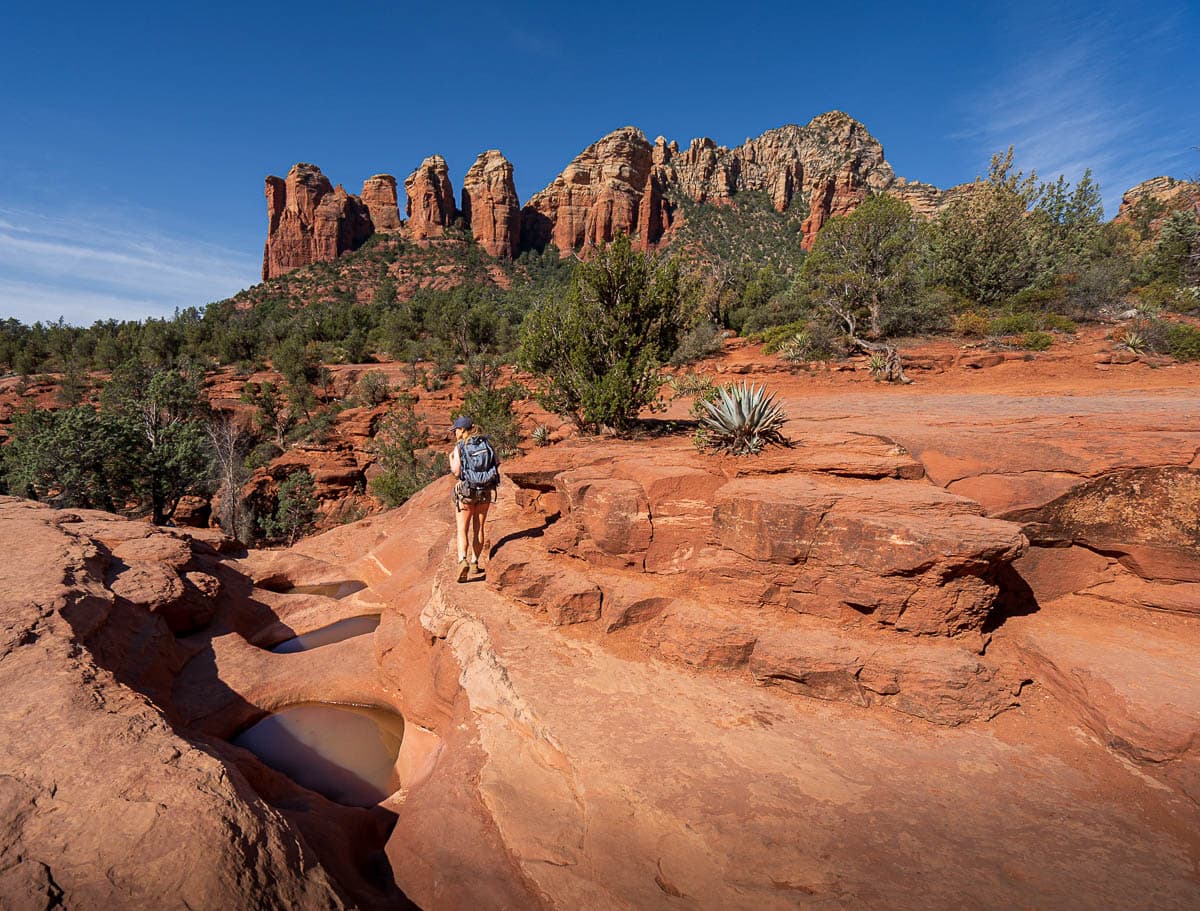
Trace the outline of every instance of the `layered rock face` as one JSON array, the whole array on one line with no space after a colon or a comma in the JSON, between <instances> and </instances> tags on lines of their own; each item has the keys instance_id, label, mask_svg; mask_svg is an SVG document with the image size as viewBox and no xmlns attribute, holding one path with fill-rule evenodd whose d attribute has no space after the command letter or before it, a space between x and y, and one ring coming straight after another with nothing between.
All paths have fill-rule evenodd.
<instances>
[{"instance_id":1,"label":"layered rock face","mask_svg":"<svg viewBox=\"0 0 1200 911\"><path fill-rule=\"evenodd\" d=\"M551 242L564 254L601 245L624 233L635 236L643 247L654 245L662 236L666 211L662 203L663 183L662 167L654 164L651 146L641 131L633 127L625 127L609 134L580 153L547 188L530 198L522 213L522 236L527 245L540 248Z\"/></svg>"},{"instance_id":2,"label":"layered rock face","mask_svg":"<svg viewBox=\"0 0 1200 911\"><path fill-rule=\"evenodd\" d=\"M967 183L946 189L896 176L879 142L861 123L842 111L830 111L803 125L789 124L766 132L730 150L705 137L693 139L686 148L660 137L651 145L641 131L631 126L615 130L583 150L547 187L520 206L513 180L513 166L496 149L482 153L464 176L461 213L457 208L446 161L439 155L430 156L404 181L408 235L417 240L439 238L460 214L481 246L492 256L508 259L522 248L541 249L553 243L563 256L589 250L628 233L640 248L649 249L668 241L679 216L672 201L680 197L708 205L735 205L740 192L764 193L779 213L797 208L803 213L801 246L810 248L822 226L832 217L849 214L871 193L887 193L908 202L920 217L931 218L977 184ZM267 178L269 227L263 274L265 279L307 263L331 259L356 246L374 230L392 231L401 227L394 178L379 174L364 182L362 199L332 188L317 168L301 164L292 169L286 182L274 177ZM1125 195L1118 218L1127 221L1147 201L1163 208L1150 228L1153 233L1166 213L1197 202L1194 185L1162 176L1136 186Z\"/></svg>"},{"instance_id":3,"label":"layered rock face","mask_svg":"<svg viewBox=\"0 0 1200 911\"><path fill-rule=\"evenodd\" d=\"M446 227L452 224L456 214L455 199L449 177L448 166L441 155L434 155L425 159L421 164L403 183L407 197L408 234L415 239L437 238L442 236Z\"/></svg>"},{"instance_id":4,"label":"layered rock face","mask_svg":"<svg viewBox=\"0 0 1200 911\"><path fill-rule=\"evenodd\" d=\"M1121 223L1133 224L1144 230L1146 240L1156 240L1164 223L1171 214L1179 211L1192 210L1200 220L1200 185L1166 176L1160 176L1143 182L1127 190L1122 198L1117 216L1114 220Z\"/></svg>"},{"instance_id":5,"label":"layered rock face","mask_svg":"<svg viewBox=\"0 0 1200 911\"><path fill-rule=\"evenodd\" d=\"M884 160L882 146L859 122L839 110L817 116L805 126L791 125L771 130L730 151L706 139L693 140L686 154L671 154L672 146L664 146L666 163L683 192L698 202L729 203L740 190L766 192L777 211L786 211L798 195L808 214L803 226L803 246L810 247L821 226L831 216L850 213L869 193L885 190L895 178L891 166Z\"/></svg>"},{"instance_id":6,"label":"layered rock face","mask_svg":"<svg viewBox=\"0 0 1200 911\"><path fill-rule=\"evenodd\" d=\"M316 166L299 162L289 172L286 180L273 176L266 177L265 191L268 215L268 235L264 250L263 279L267 280L291 270L314 262L331 260L360 246L373 232L371 217L367 207L359 197L348 194L340 184L335 189Z\"/></svg>"},{"instance_id":7,"label":"layered rock face","mask_svg":"<svg viewBox=\"0 0 1200 911\"><path fill-rule=\"evenodd\" d=\"M514 184L512 164L497 150L489 150L479 156L464 176L462 194L462 217L469 225L476 240L490 255L500 258L513 258L517 253L521 231L521 209Z\"/></svg>"},{"instance_id":8,"label":"layered rock face","mask_svg":"<svg viewBox=\"0 0 1200 911\"><path fill-rule=\"evenodd\" d=\"M364 181L361 197L369 212L374 230L379 231L396 230L401 226L397 200L396 179L390 174L377 174Z\"/></svg>"}]
</instances>

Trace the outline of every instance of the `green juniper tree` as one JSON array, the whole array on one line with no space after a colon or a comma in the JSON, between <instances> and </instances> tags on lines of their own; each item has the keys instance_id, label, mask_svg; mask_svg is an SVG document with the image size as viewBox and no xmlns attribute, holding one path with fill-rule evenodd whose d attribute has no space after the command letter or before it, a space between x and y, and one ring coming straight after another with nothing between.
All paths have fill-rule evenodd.
<instances>
[{"instance_id":1,"label":"green juniper tree","mask_svg":"<svg viewBox=\"0 0 1200 911\"><path fill-rule=\"evenodd\" d=\"M896 348L882 340L891 314L909 304L920 290L923 255L921 228L907 203L889 196L871 196L850 215L832 218L823 226L800 274L813 298L823 306L855 347L886 359L885 377L892 381L907 382Z\"/></svg>"},{"instance_id":2,"label":"green juniper tree","mask_svg":"<svg viewBox=\"0 0 1200 911\"><path fill-rule=\"evenodd\" d=\"M661 382L660 367L678 346L681 324L682 296L680 271L676 260L635 251L628 236L620 235L576 268L570 288L564 296L548 295L530 311L523 326L518 357L521 367L545 377L549 384L541 400L552 410L571 414L582 428L592 430L606 427L622 433L630 428L641 409L655 401Z\"/></svg>"}]
</instances>

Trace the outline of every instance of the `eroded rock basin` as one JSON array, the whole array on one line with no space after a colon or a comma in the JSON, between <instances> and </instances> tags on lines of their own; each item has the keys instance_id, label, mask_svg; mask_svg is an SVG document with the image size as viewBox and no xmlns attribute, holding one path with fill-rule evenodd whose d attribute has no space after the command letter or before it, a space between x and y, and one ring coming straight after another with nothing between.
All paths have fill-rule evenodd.
<instances>
[{"instance_id":1,"label":"eroded rock basin","mask_svg":"<svg viewBox=\"0 0 1200 911\"><path fill-rule=\"evenodd\" d=\"M366 588L365 584L356 580L343 580L328 582L278 587L267 585L263 586L282 594L301 595L314 595L326 597L337 600L345 598Z\"/></svg>"},{"instance_id":2,"label":"eroded rock basin","mask_svg":"<svg viewBox=\"0 0 1200 911\"><path fill-rule=\"evenodd\" d=\"M343 619L305 634L288 639L274 646L270 650L276 653L297 653L311 650L360 636L372 634L378 627L380 622L380 615L372 614Z\"/></svg>"},{"instance_id":3,"label":"eroded rock basin","mask_svg":"<svg viewBox=\"0 0 1200 911\"><path fill-rule=\"evenodd\" d=\"M404 732L404 721L400 715L377 707L341 704L306 703L290 706L264 718L234 738L234 743L256 754L263 762L302 785L338 803L350 806L374 806L392 794L400 786L395 767Z\"/></svg>"}]
</instances>

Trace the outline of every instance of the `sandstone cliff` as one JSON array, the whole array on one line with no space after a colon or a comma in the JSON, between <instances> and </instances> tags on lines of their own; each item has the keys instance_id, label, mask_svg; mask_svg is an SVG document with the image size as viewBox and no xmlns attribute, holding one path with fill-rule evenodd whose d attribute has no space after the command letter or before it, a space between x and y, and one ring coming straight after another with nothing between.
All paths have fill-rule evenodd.
<instances>
[{"instance_id":1,"label":"sandstone cliff","mask_svg":"<svg viewBox=\"0 0 1200 911\"><path fill-rule=\"evenodd\" d=\"M511 258L517 253L521 230L521 211L513 178L513 165L497 150L489 150L479 155L464 177L462 193L462 217L469 226L477 242L492 256Z\"/></svg>"},{"instance_id":2,"label":"sandstone cliff","mask_svg":"<svg viewBox=\"0 0 1200 911\"><path fill-rule=\"evenodd\" d=\"M1142 232L1143 239L1148 241L1157 239L1163 224L1172 213L1189 209L1200 219L1200 185L1166 176L1159 176L1136 185L1124 193L1115 221L1132 225Z\"/></svg>"},{"instance_id":3,"label":"sandstone cliff","mask_svg":"<svg viewBox=\"0 0 1200 911\"><path fill-rule=\"evenodd\" d=\"M520 207L513 179L513 165L496 149L482 153L463 177L461 213L457 208L446 160L440 155L429 156L403 183L407 196L405 234L415 240L440 238L459 215L481 247L494 258L512 258L522 249L541 249L552 243L564 255L587 251L625 232L644 250L668 243L681 216L674 208L680 198L707 205L736 205L739 192L763 193L780 213L798 208L803 215L800 244L807 250L828 218L852 212L870 193L887 193L907 201L918 215L929 219L976 184L968 183L943 190L931 184L896 177L879 141L858 121L844 112L831 110L802 125L790 124L768 131L731 149L703 136L683 147L660 136L652 145L638 128L627 126L611 132L580 152L552 182ZM263 275L266 279L308 263L332 259L357 246L375 230L393 231L401 227L393 177L378 174L364 182L362 199L333 188L317 167L301 164L293 168L286 183L275 176L267 179L269 228ZM1126 195L1117 219L1130 220L1134 209L1149 200L1169 211L1195 203L1194 185L1162 176L1134 187Z\"/></svg>"},{"instance_id":4,"label":"sandstone cliff","mask_svg":"<svg viewBox=\"0 0 1200 911\"><path fill-rule=\"evenodd\" d=\"M373 232L370 213L361 198L346 193L341 184L334 188L317 166L299 162L291 168L285 181L273 175L266 178L265 192L268 212L268 235L264 250L263 280L276 277L292 269L315 262L331 260L361 245Z\"/></svg>"},{"instance_id":5,"label":"sandstone cliff","mask_svg":"<svg viewBox=\"0 0 1200 911\"><path fill-rule=\"evenodd\" d=\"M548 187L531 197L522 213L522 234L526 245L539 248L552 242L563 254L604 244L620 233L634 235L644 247L656 243L662 235L664 210L653 202L656 197L661 198L663 192L661 169L654 166L651 146L641 131L633 127L624 127L607 135L581 152ZM643 207L643 201L648 195L651 200Z\"/></svg>"},{"instance_id":6,"label":"sandstone cliff","mask_svg":"<svg viewBox=\"0 0 1200 911\"><path fill-rule=\"evenodd\" d=\"M455 199L449 177L448 166L441 155L434 155L425 159L417 169L405 180L404 185L407 196L407 229L410 237L417 239L441 237L445 228L452 224L456 213Z\"/></svg>"},{"instance_id":7,"label":"sandstone cliff","mask_svg":"<svg viewBox=\"0 0 1200 911\"><path fill-rule=\"evenodd\" d=\"M396 179L390 174L377 174L363 182L362 199L368 210L375 231L395 230L401 226L397 200Z\"/></svg>"},{"instance_id":8,"label":"sandstone cliff","mask_svg":"<svg viewBox=\"0 0 1200 911\"><path fill-rule=\"evenodd\" d=\"M882 146L862 124L843 112L834 111L818 116L803 127L793 124L770 130L732 150L718 146L709 138L693 140L685 154L673 153L673 144L661 146L671 181L693 200L719 204L732 202L739 191L756 191L768 194L777 211L786 211L797 197L809 214L803 225L803 246L810 247L819 229L830 216L849 213L871 192L885 190L895 178L891 167L884 159Z\"/></svg>"}]
</instances>

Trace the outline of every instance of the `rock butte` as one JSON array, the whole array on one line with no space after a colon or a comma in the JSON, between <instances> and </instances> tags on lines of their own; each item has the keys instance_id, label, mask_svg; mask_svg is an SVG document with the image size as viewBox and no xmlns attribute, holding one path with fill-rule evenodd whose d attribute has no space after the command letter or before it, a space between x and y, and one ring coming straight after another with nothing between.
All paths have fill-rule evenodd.
<instances>
[{"instance_id":1,"label":"rock butte","mask_svg":"<svg viewBox=\"0 0 1200 911\"><path fill-rule=\"evenodd\" d=\"M929 390L778 376L796 445L742 460L698 456L682 436L636 441L562 441L509 463L492 530L488 581L454 585L445 479L398 508L277 551L240 552L213 530L173 529L2 497L0 785L5 801L0 893L12 907L260 906L466 908L1195 908L1200 902L1200 669L1200 568L1194 519L1200 498L1200 431L1194 421L1195 367L1117 374L1103 392L1044 361L938 368L930 351ZM405 721L393 795L371 808L337 805L270 769L229 740L271 711L307 702L367 704L399 713ZM369 613L381 616L376 631L291 655L268 650L282 640ZM752 376L764 367L751 348L732 348L716 366Z\"/></svg>"},{"instance_id":2,"label":"rock butte","mask_svg":"<svg viewBox=\"0 0 1200 911\"><path fill-rule=\"evenodd\" d=\"M683 197L702 204L733 205L741 192L764 193L778 212L802 207L801 244L807 250L828 218L849 213L871 192L884 192L906 200L920 216L931 217L974 184L946 189L896 176L879 143L860 122L841 111L820 114L804 126L792 124L768 131L731 149L706 138L693 139L686 149L659 136L653 144L632 125L613 131L583 150L548 186L521 205L513 185L513 166L497 149L482 153L463 177L461 210L456 207L447 165L440 155L429 156L405 181L407 222L401 224L395 205L395 179L379 174L364 182L362 198L342 195L319 226L312 218L280 218L286 207L313 208L305 202L329 182L314 165L295 165L286 183L276 177L267 177L268 229L263 275L265 281L305 264L332 259L358 247L373 231L402 229L417 242L440 238L458 217L484 250L493 257L508 258L523 249L541 249L552 242L563 255L587 251L623 232L635 238L643 249L667 241L682 215L673 199ZM1152 198L1169 207L1182 203L1188 184L1162 176L1129 190L1122 202L1120 218L1140 199ZM305 181L292 182L298 168Z\"/></svg>"}]
</instances>

